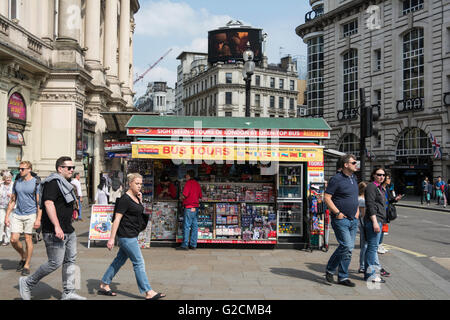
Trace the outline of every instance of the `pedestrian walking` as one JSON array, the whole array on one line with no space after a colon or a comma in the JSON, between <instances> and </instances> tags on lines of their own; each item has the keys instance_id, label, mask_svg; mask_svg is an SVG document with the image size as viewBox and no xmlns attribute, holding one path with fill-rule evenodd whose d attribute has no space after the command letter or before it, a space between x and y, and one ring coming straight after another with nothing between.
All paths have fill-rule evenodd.
<instances>
[{"instance_id":1,"label":"pedestrian walking","mask_svg":"<svg viewBox=\"0 0 450 320\"><path fill-rule=\"evenodd\" d=\"M364 220L364 225L366 233L367 249L365 259L365 271L364 280L366 281L370 280L373 282L383 283L386 281L379 276L380 267L376 260L377 258L377 251L380 240L381 232L383 223L386 223L386 202L385 189L383 186L386 174L384 168L378 167L371 172L371 183L368 184L365 191L365 200L366 208Z\"/></svg>"},{"instance_id":2,"label":"pedestrian walking","mask_svg":"<svg viewBox=\"0 0 450 320\"><path fill-rule=\"evenodd\" d=\"M103 176L102 178L101 176L99 185L97 187L95 198L95 203L99 205L108 205L108 200L109 194L106 187L106 180Z\"/></svg>"},{"instance_id":3,"label":"pedestrian walking","mask_svg":"<svg viewBox=\"0 0 450 320\"><path fill-rule=\"evenodd\" d=\"M76 220L80 221L84 221L82 219L82 201L83 203L82 195L82 191L80 179L80 174L79 172L75 172L71 181L71 184L74 185L77 198L78 206L79 210L78 211L78 216Z\"/></svg>"},{"instance_id":4,"label":"pedestrian walking","mask_svg":"<svg viewBox=\"0 0 450 320\"><path fill-rule=\"evenodd\" d=\"M114 218L110 238L107 244L108 249L111 250L114 248L116 234L120 248L116 257L108 268L102 279L98 293L107 296L116 296L116 293L111 290L110 285L114 277L126 261L130 259L132 263L138 286L140 293L145 295L145 299L150 300L156 300L164 297L167 295L154 291L151 287L146 274L145 263L138 242L138 236L146 227L149 219L148 215L144 214L144 207L142 203L142 176L138 174L129 174L127 177L129 186L129 190L119 199L114 211Z\"/></svg>"},{"instance_id":5,"label":"pedestrian walking","mask_svg":"<svg viewBox=\"0 0 450 320\"><path fill-rule=\"evenodd\" d=\"M331 283L334 283L334 273L338 268L338 284L353 287L356 285L348 279L348 269L351 261L358 225L359 212L358 201L358 184L354 174L357 170L357 163L355 155L347 154L341 158L341 170L335 174L329 182L325 194L325 202L330 210L330 214L332 217L331 223L339 246L330 258L326 267L326 280Z\"/></svg>"},{"instance_id":6,"label":"pedestrian walking","mask_svg":"<svg viewBox=\"0 0 450 320\"><path fill-rule=\"evenodd\" d=\"M48 261L40 266L35 273L27 277L21 277L19 281L19 288L20 294L23 300L30 300L32 289L38 284L40 280L53 272L62 266L63 293L60 300L86 300L86 298L79 295L75 292L77 270L77 266L75 265L77 253L77 239L75 231L72 225L72 217L73 211L77 209L77 200L74 187L70 182L75 167L70 157L63 157L58 158L55 166L56 172L51 174L43 183L42 200L42 225L43 237L46 247Z\"/></svg>"},{"instance_id":7,"label":"pedestrian walking","mask_svg":"<svg viewBox=\"0 0 450 320\"><path fill-rule=\"evenodd\" d=\"M434 188L433 189L433 184L430 182L428 182L427 187L427 205L430 206L431 201Z\"/></svg>"},{"instance_id":8,"label":"pedestrian walking","mask_svg":"<svg viewBox=\"0 0 450 320\"><path fill-rule=\"evenodd\" d=\"M423 202L429 203L428 190L428 186L429 182L428 177L425 177L423 181L422 182L422 189L421 204L425 203Z\"/></svg>"},{"instance_id":9,"label":"pedestrian walking","mask_svg":"<svg viewBox=\"0 0 450 320\"><path fill-rule=\"evenodd\" d=\"M192 170L188 170L186 176L186 183L183 189L182 195L183 201L184 212L183 227L183 241L180 247L176 248L179 250L188 250L188 248L195 250L197 246L198 232L198 223L199 201L202 197L202 191L199 183L195 179L195 172Z\"/></svg>"},{"instance_id":10,"label":"pedestrian walking","mask_svg":"<svg viewBox=\"0 0 450 320\"><path fill-rule=\"evenodd\" d=\"M8 172L3 172L1 179L2 183L0 185L0 241L2 244L2 246L7 246L10 242L10 238L11 234L10 227L5 224L6 211L8 207L13 192L12 175Z\"/></svg>"},{"instance_id":11,"label":"pedestrian walking","mask_svg":"<svg viewBox=\"0 0 450 320\"><path fill-rule=\"evenodd\" d=\"M359 268L358 273L364 273L365 268L364 264L365 258L365 254L367 247L366 237L365 235L364 224L363 220L365 212L365 202L364 193L368 183L362 182L361 181L358 185L359 193L358 197L359 215L358 222L359 220L360 242L360 251Z\"/></svg>"},{"instance_id":12,"label":"pedestrian walking","mask_svg":"<svg viewBox=\"0 0 450 320\"><path fill-rule=\"evenodd\" d=\"M22 275L30 275L30 266L33 250L33 229L39 229L41 224L41 210L39 206L40 178L32 170L32 164L28 161L22 161L19 165L20 172L13 185L13 192L6 212L5 225L11 228L11 237L10 242L13 247L19 254L21 259L16 269L17 272L21 272ZM23 233L25 237L26 249L25 251L19 236Z\"/></svg>"},{"instance_id":13,"label":"pedestrian walking","mask_svg":"<svg viewBox=\"0 0 450 320\"><path fill-rule=\"evenodd\" d=\"M445 182L443 181L442 180L440 176L439 176L435 185L436 195L437 201L437 205L441 205L441 199L445 207L443 196L443 191L445 188Z\"/></svg>"}]
</instances>

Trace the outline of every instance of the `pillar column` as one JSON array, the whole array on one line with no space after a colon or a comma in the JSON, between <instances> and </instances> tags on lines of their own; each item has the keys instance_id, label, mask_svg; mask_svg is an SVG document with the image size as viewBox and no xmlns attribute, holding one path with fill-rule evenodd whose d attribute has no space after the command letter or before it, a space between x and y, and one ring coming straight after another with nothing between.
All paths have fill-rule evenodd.
<instances>
[{"instance_id":1,"label":"pillar column","mask_svg":"<svg viewBox=\"0 0 450 320\"><path fill-rule=\"evenodd\" d=\"M129 68L130 40L130 0L121 0L120 24L119 49L119 80L122 84L123 87L129 87Z\"/></svg>"},{"instance_id":2,"label":"pillar column","mask_svg":"<svg viewBox=\"0 0 450 320\"><path fill-rule=\"evenodd\" d=\"M90 0L86 2L86 3L85 38L85 44L88 49L86 52L86 62L95 61L98 65L100 62L100 24L101 0Z\"/></svg>"},{"instance_id":3,"label":"pillar column","mask_svg":"<svg viewBox=\"0 0 450 320\"><path fill-rule=\"evenodd\" d=\"M58 39L65 40L72 40L79 43L80 42L81 22L81 0L59 0L58 23Z\"/></svg>"},{"instance_id":4,"label":"pillar column","mask_svg":"<svg viewBox=\"0 0 450 320\"><path fill-rule=\"evenodd\" d=\"M54 34L54 13L55 9L54 0L41 0L39 3L40 13L40 17L39 36L45 40L53 40Z\"/></svg>"},{"instance_id":5,"label":"pillar column","mask_svg":"<svg viewBox=\"0 0 450 320\"><path fill-rule=\"evenodd\" d=\"M104 47L104 67L107 69L106 74L110 84L110 89L113 91L112 96L115 98L121 98L120 85L118 78L118 65L117 60L118 38L118 30L117 26L118 12L118 0L108 0L105 4L105 16Z\"/></svg>"},{"instance_id":6,"label":"pillar column","mask_svg":"<svg viewBox=\"0 0 450 320\"><path fill-rule=\"evenodd\" d=\"M117 19L118 13L117 8L118 4L118 0L110 0L106 1L105 20L105 30L104 63L105 67L108 68L107 73L108 75L118 77L118 67L116 58L117 56L117 31L118 33L117 24Z\"/></svg>"}]
</instances>

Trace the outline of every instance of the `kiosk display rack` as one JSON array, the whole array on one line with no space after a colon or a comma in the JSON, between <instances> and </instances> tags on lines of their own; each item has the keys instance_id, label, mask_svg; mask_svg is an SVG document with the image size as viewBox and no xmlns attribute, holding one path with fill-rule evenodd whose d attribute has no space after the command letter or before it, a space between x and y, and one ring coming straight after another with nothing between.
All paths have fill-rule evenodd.
<instances>
[{"instance_id":1,"label":"kiosk display rack","mask_svg":"<svg viewBox=\"0 0 450 320\"><path fill-rule=\"evenodd\" d=\"M278 196L277 200L278 208L278 237L284 238L293 237L299 237L303 236L303 173L303 164L280 164L279 172L278 191Z\"/></svg>"}]
</instances>

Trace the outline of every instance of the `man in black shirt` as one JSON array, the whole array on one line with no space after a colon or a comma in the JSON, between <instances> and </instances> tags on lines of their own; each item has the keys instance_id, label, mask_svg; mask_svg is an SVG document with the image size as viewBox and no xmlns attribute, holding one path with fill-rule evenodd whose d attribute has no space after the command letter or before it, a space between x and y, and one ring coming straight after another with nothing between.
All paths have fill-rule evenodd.
<instances>
[{"instance_id":1,"label":"man in black shirt","mask_svg":"<svg viewBox=\"0 0 450 320\"><path fill-rule=\"evenodd\" d=\"M63 278L63 289L62 300L85 300L86 298L82 297L75 293L75 285L78 268L75 264L77 249L77 240L76 235L72 226L72 215L74 210L78 208L74 188L70 181L75 167L70 157L60 157L56 163L56 168L57 172L50 175L43 183L42 200L41 204L42 208L42 231L47 251L48 258L48 262L40 266L38 270L32 275L28 277L21 277L19 281L19 289L22 299L27 300L31 300L31 289L43 278L62 266Z\"/></svg>"}]
</instances>

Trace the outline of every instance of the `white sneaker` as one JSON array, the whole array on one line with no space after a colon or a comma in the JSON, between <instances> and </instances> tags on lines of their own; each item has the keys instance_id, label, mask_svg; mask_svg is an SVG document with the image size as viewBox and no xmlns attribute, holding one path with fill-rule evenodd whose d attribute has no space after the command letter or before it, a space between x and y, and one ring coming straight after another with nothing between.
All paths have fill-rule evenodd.
<instances>
[{"instance_id":1,"label":"white sneaker","mask_svg":"<svg viewBox=\"0 0 450 320\"><path fill-rule=\"evenodd\" d=\"M67 294L65 293L63 293L61 297L61 300L87 300L87 298L85 297L83 297L74 292L71 292Z\"/></svg>"},{"instance_id":2,"label":"white sneaker","mask_svg":"<svg viewBox=\"0 0 450 320\"><path fill-rule=\"evenodd\" d=\"M19 288L20 296L21 296L23 300L31 300L31 291L29 287L26 283L26 281L28 277L24 276L19 278Z\"/></svg>"},{"instance_id":3,"label":"white sneaker","mask_svg":"<svg viewBox=\"0 0 450 320\"><path fill-rule=\"evenodd\" d=\"M382 254L386 253L386 249L380 245L377 250L377 253Z\"/></svg>"}]
</instances>

